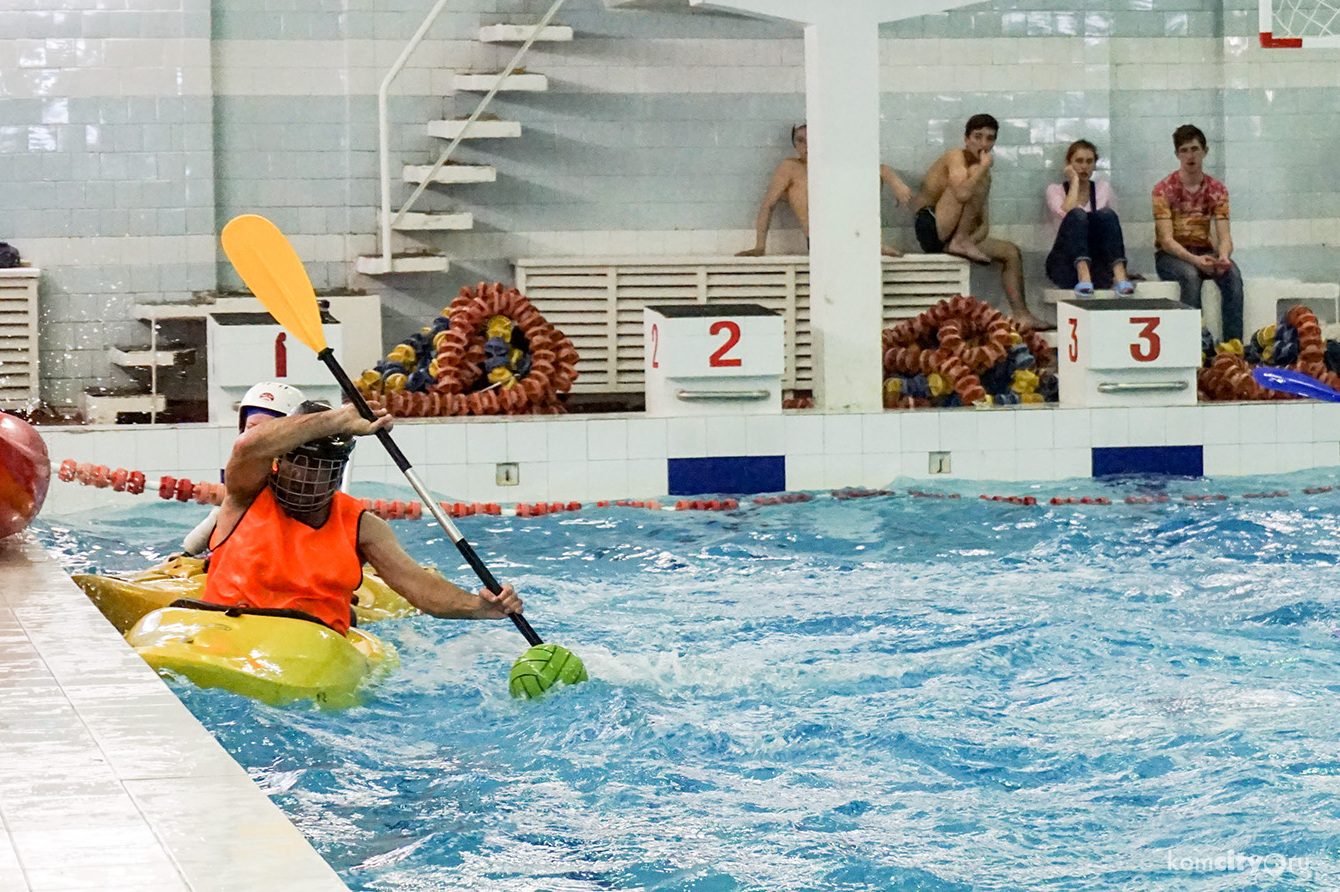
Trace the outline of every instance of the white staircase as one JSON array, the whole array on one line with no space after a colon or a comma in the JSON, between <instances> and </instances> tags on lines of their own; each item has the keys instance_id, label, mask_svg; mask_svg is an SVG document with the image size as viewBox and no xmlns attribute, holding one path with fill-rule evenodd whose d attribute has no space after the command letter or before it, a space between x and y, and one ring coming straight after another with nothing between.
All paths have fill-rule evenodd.
<instances>
[{"instance_id":1,"label":"white staircase","mask_svg":"<svg viewBox=\"0 0 1340 892\"><path fill-rule=\"evenodd\" d=\"M521 123L485 118L482 112L498 92L545 92L549 87L547 76L522 70L518 64L533 42L565 42L573 40L572 28L548 24L564 0L556 0L537 25L496 24L480 28L478 41L489 44L521 44L510 63L499 72L456 72L452 80L455 92L485 94L469 118L428 122L427 133L448 143L434 164L404 164L401 175L402 182L417 185L401 209L391 210L386 105L386 94L390 84L448 0L439 0L385 79L379 92L382 204L378 214L381 254L359 256L354 264L358 273L373 276L406 273L437 272L449 270L449 259L435 249L412 243L413 236L473 229L474 219L472 213L413 211L414 204L428 187L496 182L497 172L492 165L458 164L448 159L464 139L481 140L521 138Z\"/></svg>"},{"instance_id":2,"label":"white staircase","mask_svg":"<svg viewBox=\"0 0 1340 892\"><path fill-rule=\"evenodd\" d=\"M473 215L465 212L457 213L434 213L408 212L400 216L400 221L393 224L396 230L405 232L451 230L469 230L473 228Z\"/></svg>"},{"instance_id":3,"label":"white staircase","mask_svg":"<svg viewBox=\"0 0 1340 892\"><path fill-rule=\"evenodd\" d=\"M529 73L514 73L507 76L497 73L456 73L454 80L454 88L460 92L488 92L494 90L513 92L543 92L548 90L548 79L545 75Z\"/></svg>"},{"instance_id":4,"label":"white staircase","mask_svg":"<svg viewBox=\"0 0 1340 892\"><path fill-rule=\"evenodd\" d=\"M478 40L485 43L525 43L537 30L537 26L528 25L497 24L480 28ZM571 27L551 25L540 29L535 42L570 42L573 38L573 31Z\"/></svg>"},{"instance_id":5,"label":"white staircase","mask_svg":"<svg viewBox=\"0 0 1340 892\"><path fill-rule=\"evenodd\" d=\"M403 180L407 183L421 183L427 180L437 184L454 184L496 182L496 167L480 165L465 165L447 164L435 169L430 165L406 165L403 170Z\"/></svg>"},{"instance_id":6,"label":"white staircase","mask_svg":"<svg viewBox=\"0 0 1340 892\"><path fill-rule=\"evenodd\" d=\"M360 256L356 262L356 270L361 274L371 276L398 274L439 272L449 270L449 263L444 256L426 251L394 253L388 265L382 255L370 255Z\"/></svg>"},{"instance_id":7,"label":"white staircase","mask_svg":"<svg viewBox=\"0 0 1340 892\"><path fill-rule=\"evenodd\" d=\"M426 129L429 135L446 140L451 140L463 135L467 138L482 139L517 138L521 136L521 123L492 120L477 120L467 129L465 119L459 120L444 120L429 122Z\"/></svg>"}]
</instances>

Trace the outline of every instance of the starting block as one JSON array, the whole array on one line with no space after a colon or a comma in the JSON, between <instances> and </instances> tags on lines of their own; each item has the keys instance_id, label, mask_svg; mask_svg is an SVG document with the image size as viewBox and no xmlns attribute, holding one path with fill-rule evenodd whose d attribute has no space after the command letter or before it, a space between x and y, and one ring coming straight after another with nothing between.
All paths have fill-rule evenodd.
<instances>
[{"instance_id":1,"label":"starting block","mask_svg":"<svg viewBox=\"0 0 1340 892\"><path fill-rule=\"evenodd\" d=\"M1057 303L1059 403L1065 407L1193 405L1197 402L1196 374L1201 362L1201 312L1175 301L1137 298L1093 299L1075 298Z\"/></svg>"},{"instance_id":2,"label":"starting block","mask_svg":"<svg viewBox=\"0 0 1340 892\"><path fill-rule=\"evenodd\" d=\"M207 320L208 378L208 409L211 423L225 425L235 424L238 403L249 387L258 381L270 379L300 387L309 399L323 400L334 406L340 406L342 392L316 354L296 339L291 340L285 329L267 313L212 313ZM338 360L343 358L342 325L327 311L321 310L322 332Z\"/></svg>"},{"instance_id":3,"label":"starting block","mask_svg":"<svg viewBox=\"0 0 1340 892\"><path fill-rule=\"evenodd\" d=\"M650 416L781 413L781 380L784 369L783 316L761 306L748 304L694 304L643 307L646 411Z\"/></svg>"}]
</instances>

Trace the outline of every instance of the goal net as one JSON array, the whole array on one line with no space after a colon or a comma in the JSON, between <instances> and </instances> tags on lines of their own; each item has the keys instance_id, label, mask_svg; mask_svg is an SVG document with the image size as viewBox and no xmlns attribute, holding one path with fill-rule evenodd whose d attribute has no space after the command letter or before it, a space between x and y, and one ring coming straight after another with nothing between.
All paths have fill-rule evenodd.
<instances>
[{"instance_id":1,"label":"goal net","mask_svg":"<svg viewBox=\"0 0 1340 892\"><path fill-rule=\"evenodd\" d=\"M1340 0L1259 0L1259 25L1261 46L1268 48L1301 48L1340 47Z\"/></svg>"}]
</instances>

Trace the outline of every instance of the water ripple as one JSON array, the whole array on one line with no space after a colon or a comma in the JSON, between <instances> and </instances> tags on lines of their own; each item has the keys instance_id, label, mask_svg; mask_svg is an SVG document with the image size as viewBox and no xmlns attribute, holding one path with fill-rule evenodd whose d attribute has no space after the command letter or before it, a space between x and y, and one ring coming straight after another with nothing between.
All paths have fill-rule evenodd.
<instances>
[{"instance_id":1,"label":"water ripple","mask_svg":"<svg viewBox=\"0 0 1340 892\"><path fill-rule=\"evenodd\" d=\"M305 708L274 709L216 691L177 686L180 695L357 890L693 890L1129 890L1316 889L1340 887L1339 610L1337 497L1121 505L1123 493L1155 493L1160 485L1128 480L1111 486L1112 506L1022 506L902 497L786 505L715 515L612 509L546 518L464 518L460 525L490 565L524 592L535 628L582 655L594 680L533 704L506 697L505 674L524 645L510 628L412 618L377 625L401 653L403 667L361 707L336 716ZM145 512L48 522L41 535L71 569L140 567L191 526L157 505ZM411 552L465 583L469 572L431 526L397 525ZM1230 493L1317 485L1302 475L1287 482L1233 481Z\"/></svg>"}]
</instances>

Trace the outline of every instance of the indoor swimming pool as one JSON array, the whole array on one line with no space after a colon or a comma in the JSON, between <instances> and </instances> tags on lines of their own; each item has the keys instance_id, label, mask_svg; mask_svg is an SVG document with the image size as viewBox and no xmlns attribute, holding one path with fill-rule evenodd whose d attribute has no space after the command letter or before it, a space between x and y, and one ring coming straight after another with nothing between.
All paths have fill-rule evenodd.
<instances>
[{"instance_id":1,"label":"indoor swimming pool","mask_svg":"<svg viewBox=\"0 0 1340 892\"><path fill-rule=\"evenodd\" d=\"M999 491L1036 496L1039 506L979 500L977 483L959 499L895 495L745 507L733 512L672 512L612 507L535 518L468 517L459 525L495 573L521 590L536 631L582 656L593 680L532 703L508 697L507 670L526 645L510 624L455 623L418 617L368 626L398 649L402 666L352 711L279 708L174 681L174 690L355 890L962 890L1323 889L1339 886L1340 655L1340 493L1334 472L1289 477L1003 485ZM169 553L203 508L163 503L39 520L37 533L70 572L137 570ZM436 526L394 522L410 553L468 585L468 572ZM1112 504L1047 504L1051 497L1106 497ZM388 487L357 494L406 499L407 489Z\"/></svg>"}]
</instances>

